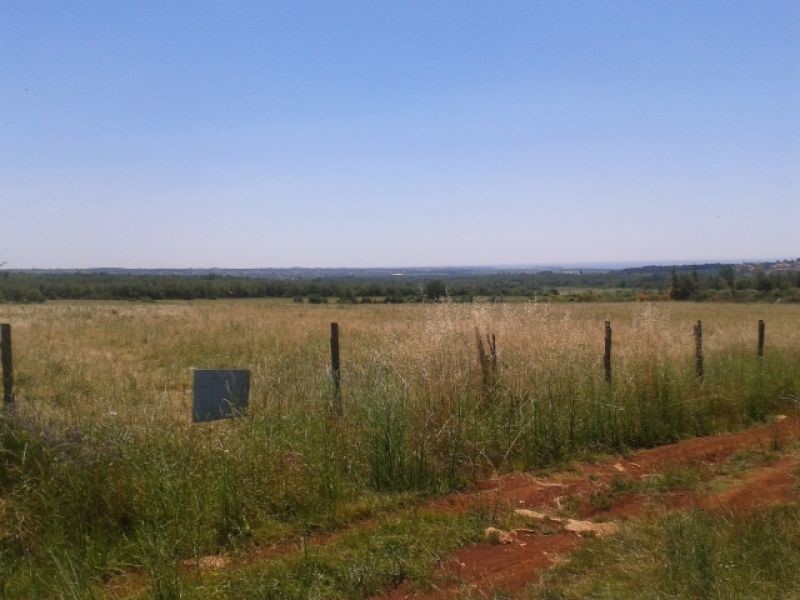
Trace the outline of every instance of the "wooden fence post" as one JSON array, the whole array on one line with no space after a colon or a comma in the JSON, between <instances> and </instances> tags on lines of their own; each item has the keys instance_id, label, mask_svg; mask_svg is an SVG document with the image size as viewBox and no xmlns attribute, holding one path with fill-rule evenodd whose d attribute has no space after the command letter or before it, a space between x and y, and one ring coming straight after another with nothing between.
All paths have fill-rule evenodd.
<instances>
[{"instance_id":1,"label":"wooden fence post","mask_svg":"<svg viewBox=\"0 0 800 600\"><path fill-rule=\"evenodd\" d=\"M487 339L487 343L489 347L491 360L491 369L492 373L496 378L498 366L498 361L496 343L496 337L493 332L490 337L489 334L486 335Z\"/></svg>"},{"instance_id":2,"label":"wooden fence post","mask_svg":"<svg viewBox=\"0 0 800 600\"><path fill-rule=\"evenodd\" d=\"M3 403L4 407L10 407L14 402L13 385L14 381L13 374L12 344L11 331L11 324L0 324L0 362L2 366L3 392Z\"/></svg>"},{"instance_id":3,"label":"wooden fence post","mask_svg":"<svg viewBox=\"0 0 800 600\"><path fill-rule=\"evenodd\" d=\"M338 323L332 322L330 326L331 328L330 340L331 362L331 372L334 388L334 410L338 416L342 414L342 407L340 387L340 357L339 332Z\"/></svg>"},{"instance_id":4,"label":"wooden fence post","mask_svg":"<svg viewBox=\"0 0 800 600\"><path fill-rule=\"evenodd\" d=\"M757 353L758 357L763 357L764 353L765 331L765 324L764 320L758 320L758 338Z\"/></svg>"},{"instance_id":5,"label":"wooden fence post","mask_svg":"<svg viewBox=\"0 0 800 600\"><path fill-rule=\"evenodd\" d=\"M486 394L490 386L490 371L489 362L478 327L476 326L475 330L476 342L477 346L479 363L482 375L482 390L485 397Z\"/></svg>"},{"instance_id":6,"label":"wooden fence post","mask_svg":"<svg viewBox=\"0 0 800 600\"><path fill-rule=\"evenodd\" d=\"M612 335L611 322L607 320L605 323L605 333L604 340L605 344L604 351L604 366L605 378L607 382L610 382L612 378L611 361L612 339Z\"/></svg>"},{"instance_id":7,"label":"wooden fence post","mask_svg":"<svg viewBox=\"0 0 800 600\"><path fill-rule=\"evenodd\" d=\"M485 337L489 352L487 353L484 347L483 340L477 327L476 326L475 331L478 354L479 364L482 375L482 390L484 401L492 391L497 380L498 370L498 358L495 334L486 334Z\"/></svg>"},{"instance_id":8,"label":"wooden fence post","mask_svg":"<svg viewBox=\"0 0 800 600\"><path fill-rule=\"evenodd\" d=\"M697 377L702 380L704 376L704 371L702 341L702 324L699 319L694 326L695 348L695 364Z\"/></svg>"}]
</instances>

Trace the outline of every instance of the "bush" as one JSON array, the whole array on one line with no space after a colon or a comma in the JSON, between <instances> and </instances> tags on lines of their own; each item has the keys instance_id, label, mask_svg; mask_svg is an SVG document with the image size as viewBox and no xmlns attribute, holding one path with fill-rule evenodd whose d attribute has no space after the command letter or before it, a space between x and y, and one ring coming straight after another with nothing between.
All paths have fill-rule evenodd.
<instances>
[{"instance_id":1,"label":"bush","mask_svg":"<svg viewBox=\"0 0 800 600\"><path fill-rule=\"evenodd\" d=\"M424 293L428 301L437 301L445 297L447 292L445 284L439 279L429 281L425 286Z\"/></svg>"}]
</instances>

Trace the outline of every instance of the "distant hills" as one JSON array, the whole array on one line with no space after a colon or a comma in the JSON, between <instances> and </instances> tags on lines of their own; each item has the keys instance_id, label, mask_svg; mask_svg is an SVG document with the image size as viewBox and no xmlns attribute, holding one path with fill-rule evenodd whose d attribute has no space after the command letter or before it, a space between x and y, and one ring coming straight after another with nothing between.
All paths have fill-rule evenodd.
<instances>
[{"instance_id":1,"label":"distant hills","mask_svg":"<svg viewBox=\"0 0 800 600\"><path fill-rule=\"evenodd\" d=\"M800 258L765 262L674 264L659 264L632 266L628 263L616 263L580 265L516 265L494 266L457 266L390 268L310 268L306 267L272 268L132 268L106 267L75 269L5 269L10 272L37 274L99 274L136 276L207 277L211 276L287 280L333 279L337 280L356 279L378 280L387 279L395 280L404 278L417 281L438 278L443 279L500 275L555 273L568 274L600 274L617 272L630 275L660 275L669 273L674 269L678 271L695 271L701 274L714 275L724 266L733 266L738 274L789 272L800 272Z\"/></svg>"},{"instance_id":2,"label":"distant hills","mask_svg":"<svg viewBox=\"0 0 800 600\"><path fill-rule=\"evenodd\" d=\"M792 260L732 264L718 263L630 266L614 269L598 266L533 266L376 268L134 269L115 268L14 270L0 268L0 302L39 302L49 300L181 300L231 298L289 298L296 302L327 303L423 302L438 297L440 289L449 300L467 302L477 299L530 299L556 301L695 300L756 300L800 302L800 260Z\"/></svg>"}]
</instances>

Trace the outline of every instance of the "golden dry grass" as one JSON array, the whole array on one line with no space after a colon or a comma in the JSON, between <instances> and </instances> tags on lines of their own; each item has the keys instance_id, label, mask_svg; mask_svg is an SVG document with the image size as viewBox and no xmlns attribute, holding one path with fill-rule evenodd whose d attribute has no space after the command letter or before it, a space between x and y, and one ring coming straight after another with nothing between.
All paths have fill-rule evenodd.
<instances>
[{"instance_id":1,"label":"golden dry grass","mask_svg":"<svg viewBox=\"0 0 800 600\"><path fill-rule=\"evenodd\" d=\"M191 367L250 368L253 376L252 408L257 412L262 406L304 402L321 393L327 382L329 322L340 322L344 389L380 371L392 376L414 391L432 397L453 386L463 386L476 361L475 329L496 334L505 381L519 383L579 364L601 371L604 319L612 320L614 340L614 368L618 375L641 361L691 361L694 350L692 326L696 319L703 320L705 353L709 360L723 351L755 349L757 319L764 318L767 324L767 352L800 347L800 305L776 304L625 303L621 304L439 304L433 305L321 306L246 300L147 304L112 302L53 302L43 305L0 305L0 320L12 323L20 407L81 417L113 413L185 420L189 415Z\"/></svg>"}]
</instances>

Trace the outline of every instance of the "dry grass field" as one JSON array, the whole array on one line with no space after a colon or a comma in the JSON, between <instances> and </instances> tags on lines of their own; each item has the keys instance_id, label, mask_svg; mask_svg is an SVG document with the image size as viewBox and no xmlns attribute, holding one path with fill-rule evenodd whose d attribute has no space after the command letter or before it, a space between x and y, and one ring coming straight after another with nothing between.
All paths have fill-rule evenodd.
<instances>
[{"instance_id":1,"label":"dry grass field","mask_svg":"<svg viewBox=\"0 0 800 600\"><path fill-rule=\"evenodd\" d=\"M503 388L519 392L567 373L576 381L602 376L603 321L612 321L614 373L617 385L627 386L643 366L664 365L690 369L694 358L693 323L700 318L704 324L704 351L710 366L731 355L755 355L757 319L767 321L767 355L800 350L800 309L799 305L671 303L572 304L472 304L332 306L299 305L269 301L204 302L144 304L82 302L0 306L0 320L13 323L20 409L57 415L77 421L103 419L113 413L122 419L166 419L185 422L190 418L192 368L251 368L253 380L251 406L255 414L326 401L329 394L329 323L336 320L341 326L344 393L348 402L369 391L377 391L388 382L410 396L441 399L473 387L478 373L475 331L497 334Z\"/></svg>"},{"instance_id":2,"label":"dry grass field","mask_svg":"<svg viewBox=\"0 0 800 600\"><path fill-rule=\"evenodd\" d=\"M793 408L800 386L800 305L682 303L558 304L303 305L265 301L212 301L167 303L53 302L41 305L0 305L0 321L13 323L17 416L3 422L0 476L0 597L190 597L327 598L366 597L408 579L422 578L436 558L473 539L486 515L445 519L406 515L420 498L469 487L497 473L547 468L581 457L673 442L682 438L744 427ZM378 550L359 538L351 550L336 550L362 566L357 573L326 555L314 563L271 565L268 577L250 570L213 583L193 584L180 565L219 552L249 552L365 519L378 519L395 543ZM252 379L249 414L237 421L191 424L191 368L250 368ZM333 415L328 338L331 321L341 324L343 416ZM486 385L478 360L476 333L496 335L498 366ZM704 322L705 380L695 377L693 323ZM613 378L606 383L603 371L603 325L607 318L613 326ZM766 320L766 356L756 358L757 319ZM142 587L112 584L132 572L142 575ZM397 522L381 522L390 513Z\"/></svg>"}]
</instances>

